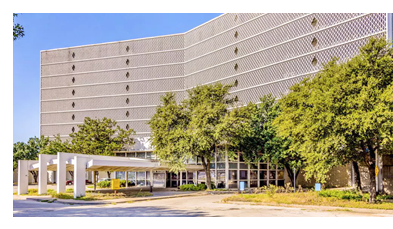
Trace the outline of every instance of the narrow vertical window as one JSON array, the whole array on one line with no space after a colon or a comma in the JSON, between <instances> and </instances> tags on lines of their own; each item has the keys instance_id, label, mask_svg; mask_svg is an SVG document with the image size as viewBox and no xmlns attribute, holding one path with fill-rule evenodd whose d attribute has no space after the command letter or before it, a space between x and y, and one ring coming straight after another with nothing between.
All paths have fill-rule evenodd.
<instances>
[{"instance_id":1,"label":"narrow vertical window","mask_svg":"<svg viewBox=\"0 0 393 229\"><path fill-rule=\"evenodd\" d=\"M238 69L238 64L236 63L234 67L235 71L239 70Z\"/></svg>"},{"instance_id":2,"label":"narrow vertical window","mask_svg":"<svg viewBox=\"0 0 393 229\"><path fill-rule=\"evenodd\" d=\"M75 65L73 65L72 68L73 72L75 69Z\"/></svg>"}]
</instances>

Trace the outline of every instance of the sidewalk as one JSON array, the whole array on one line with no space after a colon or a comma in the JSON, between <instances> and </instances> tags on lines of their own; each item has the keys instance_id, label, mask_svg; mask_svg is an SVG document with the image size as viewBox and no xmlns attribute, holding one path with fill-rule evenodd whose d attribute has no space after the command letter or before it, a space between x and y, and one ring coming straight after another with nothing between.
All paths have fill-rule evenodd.
<instances>
[{"instance_id":1,"label":"sidewalk","mask_svg":"<svg viewBox=\"0 0 393 229\"><path fill-rule=\"evenodd\" d=\"M208 194L204 192L186 192L188 193L183 192L178 194L175 192L158 192L153 194L153 196L147 197L122 198L118 199L100 200L84 201L86 200L63 199L56 199L55 203L60 203L69 204L88 205L97 205L110 204L125 203L156 200L163 199L175 198L206 195ZM47 200L51 200L55 199L50 196L20 196L14 195L14 199L23 200L23 199L28 200L42 201Z\"/></svg>"}]
</instances>

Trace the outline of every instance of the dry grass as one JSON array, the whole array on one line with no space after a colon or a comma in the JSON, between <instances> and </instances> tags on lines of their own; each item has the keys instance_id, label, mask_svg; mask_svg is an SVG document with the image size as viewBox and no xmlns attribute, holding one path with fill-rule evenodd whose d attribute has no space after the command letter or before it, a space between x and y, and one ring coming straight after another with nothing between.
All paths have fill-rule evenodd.
<instances>
[{"instance_id":1,"label":"dry grass","mask_svg":"<svg viewBox=\"0 0 393 229\"><path fill-rule=\"evenodd\" d=\"M83 200L87 201L98 200L106 200L115 199L126 198L143 197L152 196L152 194L148 192L139 192L137 193L132 193L127 195L123 193L88 193L83 197L74 198L76 199L74 200ZM74 199L73 193L58 193L60 194L53 193L52 196L53 198L64 199Z\"/></svg>"},{"instance_id":2,"label":"dry grass","mask_svg":"<svg viewBox=\"0 0 393 229\"><path fill-rule=\"evenodd\" d=\"M389 210L393 210L393 203L388 203L384 202L373 204L368 203L364 201L346 200L340 199L333 197L323 197L319 196L317 192L306 192L302 193L278 193L273 195L261 194L240 194L229 197L222 200L224 202L234 201L241 202L248 202L268 204L281 204L308 205L325 206L329 206L351 208L381 209Z\"/></svg>"}]
</instances>

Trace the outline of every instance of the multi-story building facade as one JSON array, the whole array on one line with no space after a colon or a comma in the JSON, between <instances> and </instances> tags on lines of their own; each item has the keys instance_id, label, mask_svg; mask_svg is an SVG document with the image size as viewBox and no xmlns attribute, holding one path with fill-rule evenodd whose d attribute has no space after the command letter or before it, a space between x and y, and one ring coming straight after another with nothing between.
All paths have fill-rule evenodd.
<instances>
[{"instance_id":1,"label":"multi-story building facade","mask_svg":"<svg viewBox=\"0 0 393 229\"><path fill-rule=\"evenodd\" d=\"M186 90L198 85L211 84L217 82L228 83L238 80L238 86L232 90L231 94L238 97L241 102L258 102L262 95L270 93L277 97L288 92L290 86L306 77L316 73L333 57L338 57L342 60L346 60L358 53L360 47L372 36L388 36L392 29L391 22L391 14L381 13L310 14L296 13L277 14L251 13L231 14L222 15L189 31L179 34L42 51L41 56L41 114L40 133L51 138L58 134L65 140L71 132L79 131L77 125L83 123L84 117L99 118L107 117L116 120L123 129L135 129L137 142L134 148L118 154L122 156L151 157L152 150L148 140L150 130L147 124L160 102L160 96L169 91L175 92L177 100L185 98ZM239 181L247 181L247 186L256 187L270 183L282 185L284 181L284 171L275 166L264 163L254 167L246 165L240 155L237 162L229 162L220 157L212 165L214 180L218 186L237 187ZM197 174L182 174L182 183L191 182L204 182L204 172ZM133 173L129 175L138 184L144 185L148 183L146 173ZM165 174L166 186L177 186L180 179L177 174Z\"/></svg>"}]
</instances>

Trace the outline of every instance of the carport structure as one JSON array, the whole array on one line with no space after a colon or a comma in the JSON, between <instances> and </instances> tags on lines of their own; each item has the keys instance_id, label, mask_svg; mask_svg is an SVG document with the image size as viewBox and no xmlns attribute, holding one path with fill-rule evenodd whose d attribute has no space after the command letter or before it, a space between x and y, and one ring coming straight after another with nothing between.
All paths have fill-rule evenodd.
<instances>
[{"instance_id":1,"label":"carport structure","mask_svg":"<svg viewBox=\"0 0 393 229\"><path fill-rule=\"evenodd\" d=\"M156 160L133 158L109 156L87 155L83 154L65 153L60 152L55 155L39 154L39 161L21 160L18 161L18 195L28 193L28 172L32 170L38 170L38 194L47 194L47 171L56 171L56 175L57 193L61 193L66 191L66 171L74 171L74 198L85 196L85 175L87 171L150 171L150 175L151 187L153 184L153 170L169 170L169 168ZM203 166L197 165L186 165L186 171L194 171L201 170Z\"/></svg>"}]
</instances>

